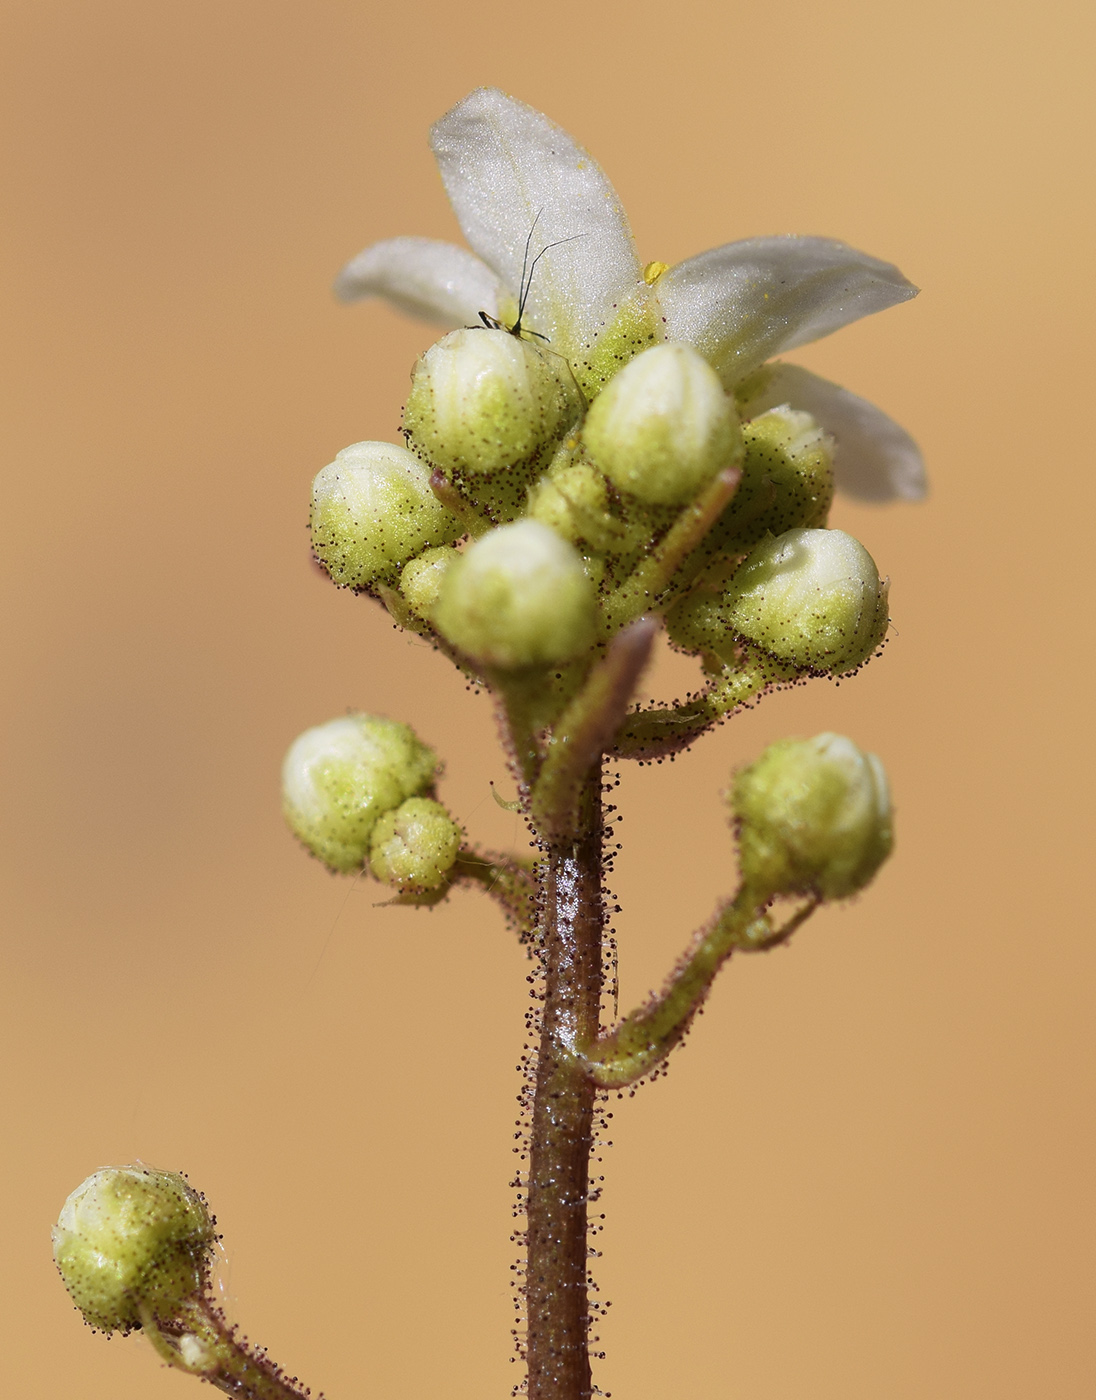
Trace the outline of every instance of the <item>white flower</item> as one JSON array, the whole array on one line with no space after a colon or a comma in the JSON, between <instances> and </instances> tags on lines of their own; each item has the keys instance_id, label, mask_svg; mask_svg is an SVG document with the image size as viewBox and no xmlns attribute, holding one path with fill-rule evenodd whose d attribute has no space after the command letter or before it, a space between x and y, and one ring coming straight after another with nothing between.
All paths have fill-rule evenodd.
<instances>
[{"instance_id":1,"label":"white flower","mask_svg":"<svg viewBox=\"0 0 1096 1400\"><path fill-rule=\"evenodd\" d=\"M493 88L473 91L432 127L431 142L449 198L472 251L442 241L404 236L374 244L348 263L336 281L336 293L345 301L380 295L404 311L449 328L479 324L481 312L509 327L521 317L522 328L548 340L551 350L566 357L589 398L634 354L659 340L694 345L716 369L727 391L737 392L745 418L784 403L808 412L834 437L837 486L862 500L917 499L926 491L922 458L911 437L877 408L799 366L777 363L757 373L771 358L914 296L918 290L894 267L831 239L795 236L762 237L724 245L668 268L656 263L642 269L619 198L598 165L569 135L539 112ZM530 263L544 248L545 252L529 282Z\"/></svg>"}]
</instances>

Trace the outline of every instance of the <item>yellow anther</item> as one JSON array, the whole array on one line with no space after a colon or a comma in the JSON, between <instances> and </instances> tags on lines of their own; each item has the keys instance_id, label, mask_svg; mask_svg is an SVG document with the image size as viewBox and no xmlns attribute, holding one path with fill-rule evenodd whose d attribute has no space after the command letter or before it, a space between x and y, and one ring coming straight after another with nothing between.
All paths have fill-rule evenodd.
<instances>
[{"instance_id":1,"label":"yellow anther","mask_svg":"<svg viewBox=\"0 0 1096 1400\"><path fill-rule=\"evenodd\" d=\"M663 262L655 260L649 263L644 267L642 275L645 282L649 285L653 285L665 272L669 270L669 265Z\"/></svg>"}]
</instances>

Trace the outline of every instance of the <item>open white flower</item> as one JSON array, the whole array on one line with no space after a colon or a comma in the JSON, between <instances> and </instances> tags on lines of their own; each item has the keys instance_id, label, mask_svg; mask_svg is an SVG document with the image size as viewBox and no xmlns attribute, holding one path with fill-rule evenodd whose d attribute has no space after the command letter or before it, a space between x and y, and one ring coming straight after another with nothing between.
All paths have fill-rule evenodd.
<instances>
[{"instance_id":1,"label":"open white flower","mask_svg":"<svg viewBox=\"0 0 1096 1400\"><path fill-rule=\"evenodd\" d=\"M432 128L431 143L446 189L472 252L444 241L402 236L372 245L347 264L336 281L336 293L345 301L380 295L404 311L449 328L480 323L481 312L509 327L519 320L569 361L578 383L591 398L634 353L662 340L690 343L714 366L728 392L736 392L745 418L783 403L808 412L834 437L836 484L850 495L869 500L918 499L926 489L919 448L905 431L870 403L796 365L763 366L774 356L827 335L852 321L911 298L918 290L894 267L829 238L791 236L763 237L727 244L668 268L658 262L642 269L619 198L598 165L569 135L537 111L495 89L482 88L467 96ZM548 249L529 283L529 260Z\"/></svg>"}]
</instances>

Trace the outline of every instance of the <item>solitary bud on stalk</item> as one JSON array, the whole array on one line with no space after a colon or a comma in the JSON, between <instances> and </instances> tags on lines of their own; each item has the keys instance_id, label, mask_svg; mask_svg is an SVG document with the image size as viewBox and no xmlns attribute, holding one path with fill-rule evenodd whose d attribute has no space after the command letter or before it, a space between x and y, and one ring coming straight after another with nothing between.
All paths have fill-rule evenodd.
<instances>
[{"instance_id":1,"label":"solitary bud on stalk","mask_svg":"<svg viewBox=\"0 0 1096 1400\"><path fill-rule=\"evenodd\" d=\"M849 738L827 732L808 740L787 739L772 744L755 763L737 773L730 798L737 825L743 881L769 895L810 893L829 900L849 897L866 886L893 848L892 818L887 777L879 759L858 749Z\"/></svg>"},{"instance_id":2,"label":"solitary bud on stalk","mask_svg":"<svg viewBox=\"0 0 1096 1400\"><path fill-rule=\"evenodd\" d=\"M617 487L652 505L681 505L694 498L722 467L733 465L741 451L741 436L733 404L726 394L716 373L698 352L686 344L671 343L650 347L630 361L592 402L583 427L583 439L595 463Z\"/></svg>"},{"instance_id":3,"label":"solitary bud on stalk","mask_svg":"<svg viewBox=\"0 0 1096 1400\"><path fill-rule=\"evenodd\" d=\"M379 581L393 581L407 561L432 546L452 543L464 532L459 521L435 496L429 485L429 470L406 448L383 442L361 442L345 449L315 477L312 492L311 526L314 555L338 586L364 590Z\"/></svg>"},{"instance_id":4,"label":"solitary bud on stalk","mask_svg":"<svg viewBox=\"0 0 1096 1400\"><path fill-rule=\"evenodd\" d=\"M841 674L857 669L883 641L888 623L888 587L881 582L873 559L858 541L842 531L796 529L760 543L733 575L725 600L727 618L734 632L780 660L806 670Z\"/></svg>"},{"instance_id":5,"label":"solitary bud on stalk","mask_svg":"<svg viewBox=\"0 0 1096 1400\"><path fill-rule=\"evenodd\" d=\"M428 350L416 365L404 416L404 429L412 448L428 462L446 472L488 474L529 460L558 437L578 411L577 389L568 389L548 356L527 341L502 330L464 329L450 332Z\"/></svg>"},{"instance_id":6,"label":"solitary bud on stalk","mask_svg":"<svg viewBox=\"0 0 1096 1400\"><path fill-rule=\"evenodd\" d=\"M430 798L412 797L380 818L374 827L371 840L370 869L377 879L403 890L431 890L440 887L453 866L461 843L462 831L443 805Z\"/></svg>"},{"instance_id":7,"label":"solitary bud on stalk","mask_svg":"<svg viewBox=\"0 0 1096 1400\"><path fill-rule=\"evenodd\" d=\"M456 648L485 666L512 669L558 664L574 658L593 641L596 607L595 592L576 549L540 522L526 519L493 530L474 543L445 573L434 615L435 625Z\"/></svg>"},{"instance_id":8,"label":"solitary bud on stalk","mask_svg":"<svg viewBox=\"0 0 1096 1400\"><path fill-rule=\"evenodd\" d=\"M90 1326L107 1332L128 1331L139 1325L142 1308L161 1321L175 1317L184 1302L202 1292L207 1279L215 1236L214 1223L201 1196L181 1176L139 1165L98 1170L69 1196L52 1231L54 1258L68 1292Z\"/></svg>"},{"instance_id":9,"label":"solitary bud on stalk","mask_svg":"<svg viewBox=\"0 0 1096 1400\"><path fill-rule=\"evenodd\" d=\"M382 815L431 787L437 768L435 752L420 741L409 726L383 717L354 713L306 731L290 747L283 765L283 809L289 826L306 847L333 870L345 872L361 866L368 855L374 827Z\"/></svg>"}]
</instances>

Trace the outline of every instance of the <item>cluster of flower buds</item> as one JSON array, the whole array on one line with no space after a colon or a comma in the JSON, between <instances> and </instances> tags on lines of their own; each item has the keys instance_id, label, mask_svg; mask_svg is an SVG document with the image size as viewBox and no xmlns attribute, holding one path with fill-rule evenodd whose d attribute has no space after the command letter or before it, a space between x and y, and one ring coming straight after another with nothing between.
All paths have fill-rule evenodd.
<instances>
[{"instance_id":1,"label":"cluster of flower buds","mask_svg":"<svg viewBox=\"0 0 1096 1400\"><path fill-rule=\"evenodd\" d=\"M403 891L433 890L442 885L457 858L462 830L432 793L438 767L435 752L420 741L409 726L383 717L353 713L304 732L289 749L283 767L283 807L288 824L304 845L333 871L348 872L367 864L376 878Z\"/></svg>"},{"instance_id":2,"label":"cluster of flower buds","mask_svg":"<svg viewBox=\"0 0 1096 1400\"><path fill-rule=\"evenodd\" d=\"M643 613L661 613L672 645L702 658L708 672L738 678L743 697L776 680L853 671L881 645L888 623L887 588L866 550L848 534L825 528L833 493L832 442L809 414L780 404L744 418L756 396L748 381L737 399L695 347L675 342L630 345L618 371L587 401L565 359L529 333L486 325L450 332L424 354L414 368L403 425L406 446L369 441L346 448L314 479L311 522L314 554L336 584L381 597L398 621L443 644L474 677L538 696L537 722L552 723L614 634ZM444 884L460 849L460 829L434 796L435 757L404 725L353 714L307 732L291 747L284 769L284 806L290 827L334 871L366 868L399 890L435 891ZM673 538L676 551L670 567L652 577L652 562Z\"/></svg>"},{"instance_id":3,"label":"cluster of flower buds","mask_svg":"<svg viewBox=\"0 0 1096 1400\"><path fill-rule=\"evenodd\" d=\"M878 647L887 625L886 590L868 553L847 535L824 529L833 491L831 443L809 414L782 406L741 423L736 400L698 350L681 342L641 348L588 404L565 361L545 345L503 329L486 327L451 332L416 364L404 420L405 448L383 443L357 443L320 472L313 487L312 530L315 555L337 584L379 594L449 646L479 673L548 670L572 662L645 610L664 612L674 645L732 667L742 645L754 645L794 671L839 673L854 669ZM654 589L628 591L628 582L673 526L728 468L741 471L739 489L698 538L673 575Z\"/></svg>"}]
</instances>

